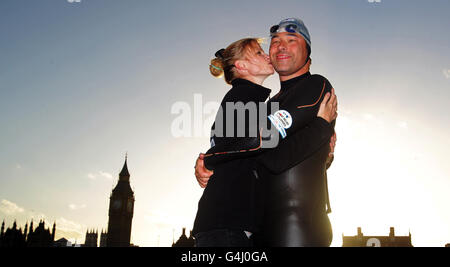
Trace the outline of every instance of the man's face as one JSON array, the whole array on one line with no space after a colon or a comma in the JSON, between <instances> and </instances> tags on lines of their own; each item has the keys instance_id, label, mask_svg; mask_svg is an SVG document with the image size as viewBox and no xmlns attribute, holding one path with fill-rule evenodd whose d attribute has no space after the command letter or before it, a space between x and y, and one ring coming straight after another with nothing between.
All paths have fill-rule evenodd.
<instances>
[{"instance_id":1,"label":"man's face","mask_svg":"<svg viewBox=\"0 0 450 267\"><path fill-rule=\"evenodd\" d=\"M300 70L305 64L306 60L308 56L307 45L305 41L301 35L294 33L282 32L284 33L278 33L271 39L270 52L270 59L275 70L282 76L289 76L294 74Z\"/></svg>"}]
</instances>

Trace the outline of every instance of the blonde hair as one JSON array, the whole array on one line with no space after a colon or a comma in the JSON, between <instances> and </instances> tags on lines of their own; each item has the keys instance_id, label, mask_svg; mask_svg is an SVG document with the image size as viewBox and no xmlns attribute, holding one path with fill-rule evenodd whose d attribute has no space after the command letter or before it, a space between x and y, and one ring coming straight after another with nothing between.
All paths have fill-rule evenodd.
<instances>
[{"instance_id":1,"label":"blonde hair","mask_svg":"<svg viewBox=\"0 0 450 267\"><path fill-rule=\"evenodd\" d=\"M212 59L209 68L212 75L217 78L225 77L225 83L231 84L234 79L238 78L235 70L234 65L237 60L244 59L247 54L247 52L255 46L261 44L261 39L255 38L245 38L235 42L230 45L225 49L219 50L216 54L216 58Z\"/></svg>"}]
</instances>

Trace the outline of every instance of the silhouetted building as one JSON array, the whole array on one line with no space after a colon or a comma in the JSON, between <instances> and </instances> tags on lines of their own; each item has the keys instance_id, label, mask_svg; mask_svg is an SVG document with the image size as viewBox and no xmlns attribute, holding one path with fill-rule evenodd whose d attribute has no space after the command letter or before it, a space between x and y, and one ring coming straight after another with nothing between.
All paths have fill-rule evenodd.
<instances>
[{"instance_id":1,"label":"silhouetted building","mask_svg":"<svg viewBox=\"0 0 450 267\"><path fill-rule=\"evenodd\" d=\"M0 246L3 247L26 247L26 236L24 233L23 234L21 229L17 229L17 224L15 220L12 228L8 228L5 232L5 223L3 220L2 226L0 242Z\"/></svg>"},{"instance_id":2,"label":"silhouetted building","mask_svg":"<svg viewBox=\"0 0 450 267\"><path fill-rule=\"evenodd\" d=\"M101 233L100 240L100 247L106 247L107 245L107 233L105 232L103 232L103 228Z\"/></svg>"},{"instance_id":3,"label":"silhouetted building","mask_svg":"<svg viewBox=\"0 0 450 267\"><path fill-rule=\"evenodd\" d=\"M24 232L22 229L23 228L17 229L17 224L15 220L12 228L5 229L5 222L3 221L1 230L0 241L0 247L49 247L53 246L56 229L56 225L54 222L52 231L45 228L45 222L41 221L36 229L33 229L33 221L32 221L28 230L28 222L25 226Z\"/></svg>"},{"instance_id":4,"label":"silhouetted building","mask_svg":"<svg viewBox=\"0 0 450 267\"><path fill-rule=\"evenodd\" d=\"M130 175L127 166L127 156L124 165L119 175L119 180L110 197L109 213L109 217L106 246L111 247L129 247L130 245L132 222L134 207L134 193L131 188L130 183Z\"/></svg>"},{"instance_id":5,"label":"silhouetted building","mask_svg":"<svg viewBox=\"0 0 450 267\"><path fill-rule=\"evenodd\" d=\"M30 233L28 234L27 241L27 245L30 247L50 247L53 245L55 234L56 229L56 225L54 222L53 226L53 230L51 233L50 230L45 228L45 222L41 220L38 226L34 231L30 229Z\"/></svg>"},{"instance_id":6,"label":"silhouetted building","mask_svg":"<svg viewBox=\"0 0 450 267\"><path fill-rule=\"evenodd\" d=\"M395 236L395 232L394 227L391 227L389 236L364 236L362 232L360 227L358 227L358 232L356 236L343 236L343 247L412 247L411 238L411 233L409 233L409 236Z\"/></svg>"},{"instance_id":7,"label":"silhouetted building","mask_svg":"<svg viewBox=\"0 0 450 267\"><path fill-rule=\"evenodd\" d=\"M54 247L72 247L72 246L71 242L64 238L62 238L54 242Z\"/></svg>"},{"instance_id":8,"label":"silhouetted building","mask_svg":"<svg viewBox=\"0 0 450 267\"><path fill-rule=\"evenodd\" d=\"M85 242L84 247L97 247L98 245L98 232L91 230L93 231L87 231L86 234Z\"/></svg>"},{"instance_id":9,"label":"silhouetted building","mask_svg":"<svg viewBox=\"0 0 450 267\"><path fill-rule=\"evenodd\" d=\"M195 245L195 241L192 234L192 231L190 231L190 234L189 239L186 235L186 228L183 228L182 230L182 234L178 240L174 244L173 242L172 247L194 247Z\"/></svg>"}]
</instances>

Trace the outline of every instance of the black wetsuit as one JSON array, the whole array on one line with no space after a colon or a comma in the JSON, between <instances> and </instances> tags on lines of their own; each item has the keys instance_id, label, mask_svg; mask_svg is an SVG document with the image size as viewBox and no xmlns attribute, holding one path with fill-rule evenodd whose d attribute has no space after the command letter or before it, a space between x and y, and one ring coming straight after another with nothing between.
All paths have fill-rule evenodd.
<instances>
[{"instance_id":1,"label":"black wetsuit","mask_svg":"<svg viewBox=\"0 0 450 267\"><path fill-rule=\"evenodd\" d=\"M211 178L199 203L199 208L194 225L194 233L216 229L239 229L253 232L258 231L261 225L263 213L262 199L268 197L261 188L261 180L271 181L270 176L276 173L283 173L317 152L321 148L327 146L334 128L326 121L316 116L320 102L328 88L323 78L322 81L321 91L315 95L314 106L304 108L316 113L306 121L303 117L304 112L298 112L297 105L303 103L294 98L290 101L286 101L283 97L283 90L271 102L280 100L280 110L286 110L292 113L293 123L285 132L288 136L280 142L277 148L268 150L261 147L261 136L259 135L255 138L219 137L212 137L214 145L207 153L208 155L205 159L205 166L210 169L214 169L214 174ZM233 88L227 93L221 105L225 110L225 102L263 102L267 97L270 91L263 87L241 79L236 79L233 83ZM258 179L261 173L265 175L264 179ZM310 104L306 98L304 102Z\"/></svg>"},{"instance_id":2,"label":"black wetsuit","mask_svg":"<svg viewBox=\"0 0 450 267\"><path fill-rule=\"evenodd\" d=\"M330 222L327 215L331 210L329 204L326 170L327 166L326 162L330 149L328 142L322 146L304 161L281 173L275 174L264 168L262 172L264 179L265 211L262 235L262 246L290 247L307 246L330 246L332 239L332 231ZM298 121L293 124L301 128L316 116L324 94L331 91L332 87L328 80L319 75L311 75L307 73L299 77L281 83L281 92L269 101L279 101L281 106L293 107L289 103L293 101L297 103L292 115Z\"/></svg>"}]
</instances>

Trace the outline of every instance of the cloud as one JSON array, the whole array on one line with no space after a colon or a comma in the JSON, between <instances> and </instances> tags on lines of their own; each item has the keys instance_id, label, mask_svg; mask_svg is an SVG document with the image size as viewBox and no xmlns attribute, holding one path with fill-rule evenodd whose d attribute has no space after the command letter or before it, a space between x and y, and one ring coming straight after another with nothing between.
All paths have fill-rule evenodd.
<instances>
[{"instance_id":1,"label":"cloud","mask_svg":"<svg viewBox=\"0 0 450 267\"><path fill-rule=\"evenodd\" d=\"M21 227L26 223L30 223L31 219L35 223L35 227L37 226L36 223L43 219L46 223L46 228L52 227L54 220L56 223L56 239L63 237L69 240L83 240L85 232L86 226L69 220L62 217L58 219L51 218L40 212L32 210L28 210L12 202L5 199L2 199L0 203L0 213L6 214L5 218L7 223L8 223L7 228L12 226L12 221L17 221L18 226ZM76 205L72 204L68 207L79 208L83 208L87 205Z\"/></svg>"},{"instance_id":2,"label":"cloud","mask_svg":"<svg viewBox=\"0 0 450 267\"><path fill-rule=\"evenodd\" d=\"M44 214L33 210L31 211L27 211L27 217L28 217L34 220L34 221L41 220L41 219L45 221L46 219L47 221L47 216Z\"/></svg>"},{"instance_id":3,"label":"cloud","mask_svg":"<svg viewBox=\"0 0 450 267\"><path fill-rule=\"evenodd\" d=\"M57 231L69 232L73 233L80 234L82 235L86 227L85 226L69 220L62 217L60 217L60 218L56 220L56 223Z\"/></svg>"},{"instance_id":4,"label":"cloud","mask_svg":"<svg viewBox=\"0 0 450 267\"><path fill-rule=\"evenodd\" d=\"M84 238L86 226L69 220L62 217L58 218L60 219L56 219L56 239L63 237L69 240L70 242L80 244Z\"/></svg>"},{"instance_id":5,"label":"cloud","mask_svg":"<svg viewBox=\"0 0 450 267\"><path fill-rule=\"evenodd\" d=\"M18 162L16 165L16 169L21 169L22 167Z\"/></svg>"},{"instance_id":6,"label":"cloud","mask_svg":"<svg viewBox=\"0 0 450 267\"><path fill-rule=\"evenodd\" d=\"M112 179L114 177L109 173L100 171L99 174L104 177L108 179Z\"/></svg>"},{"instance_id":7,"label":"cloud","mask_svg":"<svg viewBox=\"0 0 450 267\"><path fill-rule=\"evenodd\" d=\"M404 121L402 121L398 123L398 126L403 129L407 129L408 127L408 123Z\"/></svg>"},{"instance_id":8,"label":"cloud","mask_svg":"<svg viewBox=\"0 0 450 267\"><path fill-rule=\"evenodd\" d=\"M83 205L69 204L69 208L72 210L78 210L86 208L86 206L84 203Z\"/></svg>"},{"instance_id":9,"label":"cloud","mask_svg":"<svg viewBox=\"0 0 450 267\"><path fill-rule=\"evenodd\" d=\"M0 202L0 211L8 215L11 215L19 213L24 213L25 210L14 203L4 199Z\"/></svg>"},{"instance_id":10,"label":"cloud","mask_svg":"<svg viewBox=\"0 0 450 267\"><path fill-rule=\"evenodd\" d=\"M367 113L365 113L362 115L364 120L371 120L375 119L375 116L373 114Z\"/></svg>"},{"instance_id":11,"label":"cloud","mask_svg":"<svg viewBox=\"0 0 450 267\"><path fill-rule=\"evenodd\" d=\"M3 199L0 203L0 213L3 213L9 219L13 219L13 220L17 219L19 221L26 221L31 219L35 221L41 220L45 220L47 219L46 215L40 212L37 212L33 210L27 210L24 208L19 206L15 203L12 202L5 199Z\"/></svg>"},{"instance_id":12,"label":"cloud","mask_svg":"<svg viewBox=\"0 0 450 267\"><path fill-rule=\"evenodd\" d=\"M450 78L450 69L444 69L443 72L444 76L448 79Z\"/></svg>"},{"instance_id":13,"label":"cloud","mask_svg":"<svg viewBox=\"0 0 450 267\"><path fill-rule=\"evenodd\" d=\"M107 172L100 171L96 174L90 173L87 175L88 178L92 180L96 180L98 177L102 177L108 179L108 180L112 180L113 179L113 175Z\"/></svg>"}]
</instances>

